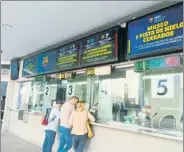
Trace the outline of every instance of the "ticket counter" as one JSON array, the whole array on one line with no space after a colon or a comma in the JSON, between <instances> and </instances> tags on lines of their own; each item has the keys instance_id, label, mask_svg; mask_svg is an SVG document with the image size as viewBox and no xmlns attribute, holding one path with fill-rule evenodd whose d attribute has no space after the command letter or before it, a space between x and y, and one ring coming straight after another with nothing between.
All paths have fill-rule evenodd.
<instances>
[{"instance_id":1,"label":"ticket counter","mask_svg":"<svg viewBox=\"0 0 184 152\"><path fill-rule=\"evenodd\" d=\"M89 140L86 146L86 152L115 152L126 151L133 152L138 151L161 152L165 151L170 152L174 151L179 152L183 152L183 107L183 54L181 54L183 43L183 16L183 4L176 5L131 21L126 24L123 28L119 26L105 30L71 43L47 51L38 55L25 59L22 68L23 74L19 77L32 77L32 81L10 83L8 87L11 91L7 94L9 103L7 104L9 109L6 116L8 124L7 127L9 131L29 141L41 146L44 136L43 126L41 126L40 121L42 113L58 99L66 101L72 96L78 96L80 100L85 101L86 106L89 110L96 118L96 122L92 124L95 136L92 140ZM158 22L165 22L166 19L169 27L176 27L180 22L182 26L171 30L172 35L166 35L169 37L161 37L163 29L156 29L150 32L151 27L158 25L162 25ZM24 110L25 116L23 120L18 120L18 110ZM56 140L55 151L58 145L58 140ZM150 35L147 33L157 33L157 35ZM149 39L150 42L144 41ZM155 39L150 41L153 37Z\"/></svg>"},{"instance_id":2,"label":"ticket counter","mask_svg":"<svg viewBox=\"0 0 184 152\"><path fill-rule=\"evenodd\" d=\"M139 61L137 62L129 62L121 64L117 64L102 66L100 72L98 72L99 67L97 68L83 69L84 70L73 71L77 75L74 77L66 80L53 80L37 82L34 78L32 82L24 82L18 85L22 85L25 87L19 87L19 90L30 90L28 101L25 105L29 105L26 114L26 120L21 121L17 119L19 113L14 108L11 113L11 122L10 131L32 142L41 146L43 135L43 128L40 124L41 114L44 109L57 99L67 100L70 96L77 95L81 100L86 101L86 105L90 111L96 118L96 122L92 124L95 135L93 139L88 142L86 147L88 151L93 152L105 150L110 152L120 150L121 145L123 145L123 149L132 151L139 150L146 147L151 151L150 147L159 144L162 148L155 146L158 152L167 151L172 152L174 149L180 152L182 151L183 131L182 125L183 87L183 81L182 64L175 65L171 68L166 67L153 70L140 70L141 65L137 65ZM39 138L33 137L29 130L33 130L39 134ZM137 142L136 147L132 146L132 139ZM108 149L104 146L104 142L109 144ZM57 149L58 140L56 140L55 149ZM163 59L167 59L167 56L163 56ZM57 77L57 73L51 77ZM169 144L172 140L172 146ZM12 106L16 107L17 103ZM181 57L180 54L175 55ZM44 102L42 103L42 98Z\"/></svg>"}]
</instances>

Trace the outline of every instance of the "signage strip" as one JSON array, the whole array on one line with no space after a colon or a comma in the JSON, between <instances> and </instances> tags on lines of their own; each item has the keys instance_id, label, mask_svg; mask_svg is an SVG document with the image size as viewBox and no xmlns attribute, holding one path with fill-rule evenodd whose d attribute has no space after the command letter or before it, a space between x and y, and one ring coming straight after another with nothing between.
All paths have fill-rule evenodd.
<instances>
[{"instance_id":1,"label":"signage strip","mask_svg":"<svg viewBox=\"0 0 184 152\"><path fill-rule=\"evenodd\" d=\"M75 69L88 67L89 66L93 66L106 63L111 63L115 61L118 61L118 38L119 26L118 28L117 26L110 29L108 29L81 40L57 48L53 50L42 53L37 56L32 57L24 60L23 68L23 72L22 76L24 77L28 77L38 75L47 74L55 72L65 71L70 70L70 71Z\"/></svg>"},{"instance_id":2,"label":"signage strip","mask_svg":"<svg viewBox=\"0 0 184 152\"><path fill-rule=\"evenodd\" d=\"M134 68L135 72L139 72L153 70L157 70L167 68L173 68L178 67L182 65L182 60L180 55L176 55L172 56L169 56L153 58L145 60L140 61L136 61L134 65Z\"/></svg>"}]
</instances>

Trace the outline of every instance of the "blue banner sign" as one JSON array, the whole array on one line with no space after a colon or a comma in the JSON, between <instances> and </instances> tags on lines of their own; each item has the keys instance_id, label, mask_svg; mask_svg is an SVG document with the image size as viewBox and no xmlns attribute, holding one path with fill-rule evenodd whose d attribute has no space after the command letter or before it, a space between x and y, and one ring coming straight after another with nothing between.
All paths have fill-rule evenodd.
<instances>
[{"instance_id":1,"label":"blue banner sign","mask_svg":"<svg viewBox=\"0 0 184 152\"><path fill-rule=\"evenodd\" d=\"M37 67L37 74L40 74L47 73L55 71L56 59L56 51L52 51L44 53L43 53L38 56Z\"/></svg>"},{"instance_id":2,"label":"blue banner sign","mask_svg":"<svg viewBox=\"0 0 184 152\"><path fill-rule=\"evenodd\" d=\"M165 52L170 51L174 49L178 49L182 48L183 44L183 5L179 4L177 5L166 9L147 16L128 23L128 43L127 54L127 58L132 58L141 57L155 53L161 52Z\"/></svg>"},{"instance_id":3,"label":"blue banner sign","mask_svg":"<svg viewBox=\"0 0 184 152\"><path fill-rule=\"evenodd\" d=\"M31 57L27 59L25 59L23 65L23 69L22 76L25 77L31 75L35 75L36 73L37 58L37 56L32 56L34 57Z\"/></svg>"},{"instance_id":4,"label":"blue banner sign","mask_svg":"<svg viewBox=\"0 0 184 152\"><path fill-rule=\"evenodd\" d=\"M14 59L16 60L12 60L11 62L10 69L11 80L17 80L19 77L19 64L18 60Z\"/></svg>"}]
</instances>

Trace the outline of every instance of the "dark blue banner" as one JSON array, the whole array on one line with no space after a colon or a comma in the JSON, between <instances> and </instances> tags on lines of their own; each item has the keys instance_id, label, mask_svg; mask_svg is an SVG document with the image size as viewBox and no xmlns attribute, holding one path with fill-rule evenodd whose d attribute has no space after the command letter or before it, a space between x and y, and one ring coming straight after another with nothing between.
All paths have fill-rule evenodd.
<instances>
[{"instance_id":1,"label":"dark blue banner","mask_svg":"<svg viewBox=\"0 0 184 152\"><path fill-rule=\"evenodd\" d=\"M56 61L56 51L52 51L44 53L43 53L38 56L37 67L37 74L39 74L53 72L55 71Z\"/></svg>"},{"instance_id":2,"label":"dark blue banner","mask_svg":"<svg viewBox=\"0 0 184 152\"><path fill-rule=\"evenodd\" d=\"M22 76L25 77L31 75L35 75L36 73L37 58L37 56L35 56L24 60L23 67Z\"/></svg>"},{"instance_id":3,"label":"dark blue banner","mask_svg":"<svg viewBox=\"0 0 184 152\"><path fill-rule=\"evenodd\" d=\"M11 80L17 80L19 77L19 64L18 60L12 60L11 63L10 67L10 71L11 75L10 73L11 77Z\"/></svg>"},{"instance_id":4,"label":"dark blue banner","mask_svg":"<svg viewBox=\"0 0 184 152\"><path fill-rule=\"evenodd\" d=\"M175 49L182 48L183 44L183 5L180 4L166 9L147 16L128 23L128 43L127 54L127 58L133 58L147 55L153 53L170 51L171 49Z\"/></svg>"}]
</instances>

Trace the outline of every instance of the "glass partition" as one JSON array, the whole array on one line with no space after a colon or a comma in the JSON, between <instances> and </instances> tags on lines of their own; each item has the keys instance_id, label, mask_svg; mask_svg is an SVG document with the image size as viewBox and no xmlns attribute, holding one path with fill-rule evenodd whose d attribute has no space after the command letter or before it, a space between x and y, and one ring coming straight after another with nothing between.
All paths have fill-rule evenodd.
<instances>
[{"instance_id":1,"label":"glass partition","mask_svg":"<svg viewBox=\"0 0 184 152\"><path fill-rule=\"evenodd\" d=\"M77 76L76 77L76 78L68 80L67 81L66 99L68 99L73 96L77 96L80 100L82 100L86 102L87 98L87 77L84 75L79 75Z\"/></svg>"},{"instance_id":2,"label":"glass partition","mask_svg":"<svg viewBox=\"0 0 184 152\"><path fill-rule=\"evenodd\" d=\"M154 71L138 73L134 72L134 68L130 68L126 69L118 69L113 71L111 75L107 76L96 76L91 78L92 81L91 86L92 97L91 100L91 111L95 116L97 118L97 122L111 125L114 124L121 124L125 126L134 127L145 130L150 130L163 133L174 135L178 135L179 132L183 130L182 124L183 120L182 116L183 114L183 75L182 68L167 69L163 69L159 71Z\"/></svg>"},{"instance_id":3,"label":"glass partition","mask_svg":"<svg viewBox=\"0 0 184 152\"><path fill-rule=\"evenodd\" d=\"M89 95L91 95L86 92L90 89L89 88L87 89L87 82L88 84L87 77L84 75L77 75L76 78L68 80L61 80L47 81L37 82L33 81L28 83L32 85L30 85L30 87L26 86L29 84L27 83L22 83L21 86L20 91L21 99L25 96L21 95L25 93L22 92L26 92L26 94L26 96L28 96L27 104L25 105L24 103L24 110L28 109L28 111L45 111L47 108L52 106L55 101L59 99L65 101L67 101L70 97L74 96L78 96L80 100L82 100L86 102L88 102L88 107L89 105ZM16 108L20 109L20 106ZM29 93L27 93L28 92L29 90Z\"/></svg>"},{"instance_id":4,"label":"glass partition","mask_svg":"<svg viewBox=\"0 0 184 152\"><path fill-rule=\"evenodd\" d=\"M46 83L44 82L35 82L33 85L32 92L33 90L32 98L33 99L29 101L29 110L40 111L41 111L42 108L44 103L44 90Z\"/></svg>"},{"instance_id":5,"label":"glass partition","mask_svg":"<svg viewBox=\"0 0 184 152\"><path fill-rule=\"evenodd\" d=\"M140 83L139 85L140 74L135 73L133 69L120 69L118 70L113 71L113 73L109 76L98 76L94 78L93 79L94 87L92 91L94 94L93 93L94 98L93 103L94 105L98 105L98 111L97 113L98 121L103 122L107 122L109 123L114 121L117 122L121 122L123 123L125 119L125 116L130 115L136 115L136 112L140 110L141 100L142 102L141 97L139 93Z\"/></svg>"},{"instance_id":6,"label":"glass partition","mask_svg":"<svg viewBox=\"0 0 184 152\"><path fill-rule=\"evenodd\" d=\"M31 86L31 82L23 82L25 83L20 83L20 87L19 92L17 103L17 108L21 110L27 110L28 107L31 94L31 89L32 91Z\"/></svg>"},{"instance_id":7,"label":"glass partition","mask_svg":"<svg viewBox=\"0 0 184 152\"><path fill-rule=\"evenodd\" d=\"M176 69L157 71L145 72L143 77L144 85L144 96L145 100L149 106L150 110L150 112L146 114L150 117L150 122L152 127L155 128L164 129L162 130L178 131L182 130L181 125L181 120L183 111L182 107L183 107L183 72L182 68L174 68Z\"/></svg>"},{"instance_id":8,"label":"glass partition","mask_svg":"<svg viewBox=\"0 0 184 152\"><path fill-rule=\"evenodd\" d=\"M134 72L133 66L132 68L113 69L112 73L109 75L95 76L77 75L74 79L64 80L38 82L26 83L21 85L20 94L22 95L25 91L28 96L29 94L28 103L28 111L42 111L51 106L53 102L59 99L65 101L74 96L78 96L80 100L85 101L87 107L94 116L95 116L97 123L103 123L111 125L118 124L125 126L152 131L175 135L183 130L182 124L183 120L183 73L182 68L165 69L153 71L139 72ZM21 98L21 102L23 102L23 98Z\"/></svg>"},{"instance_id":9,"label":"glass partition","mask_svg":"<svg viewBox=\"0 0 184 152\"><path fill-rule=\"evenodd\" d=\"M33 80L32 85L32 91L31 89L32 93L30 95L28 107L29 112L30 111L42 111L46 110L46 108L50 107L53 101L54 102L56 100L57 88L57 82L49 82L45 81L39 82L34 82Z\"/></svg>"}]
</instances>

